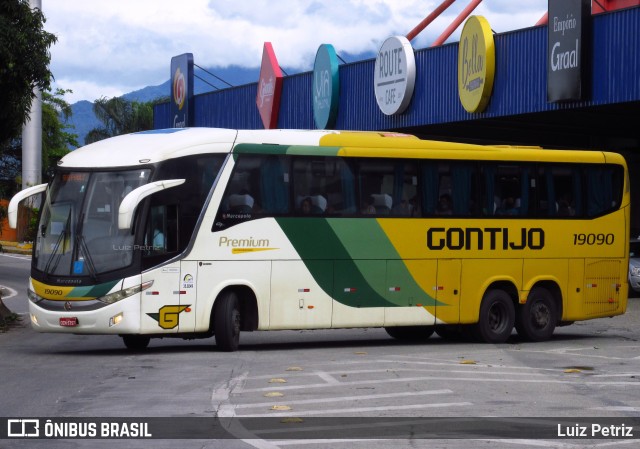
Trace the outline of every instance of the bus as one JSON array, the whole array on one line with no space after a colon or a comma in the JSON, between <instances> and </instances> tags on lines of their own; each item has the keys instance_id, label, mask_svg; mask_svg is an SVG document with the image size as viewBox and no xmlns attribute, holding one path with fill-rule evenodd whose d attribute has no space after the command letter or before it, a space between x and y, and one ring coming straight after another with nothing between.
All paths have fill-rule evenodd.
<instances>
[{"instance_id":1,"label":"bus","mask_svg":"<svg viewBox=\"0 0 640 449\"><path fill-rule=\"evenodd\" d=\"M152 338L175 337L189 339L215 336L215 345L222 351L238 350L240 331L381 327L398 340L426 340L435 332L443 339L464 334L488 343L504 343L515 330L522 340L535 341L550 339L556 327L577 321L624 314L627 303L630 188L626 163L621 155L602 151L549 150L536 147L493 146L423 140L411 135L388 132L297 130L243 130L190 128L154 130L115 137L80 148L61 158L53 182L25 189L12 198L8 216L14 227L19 202L30 195L43 194L28 291L30 320L35 331L119 335L128 349L144 350Z\"/></svg>"}]
</instances>

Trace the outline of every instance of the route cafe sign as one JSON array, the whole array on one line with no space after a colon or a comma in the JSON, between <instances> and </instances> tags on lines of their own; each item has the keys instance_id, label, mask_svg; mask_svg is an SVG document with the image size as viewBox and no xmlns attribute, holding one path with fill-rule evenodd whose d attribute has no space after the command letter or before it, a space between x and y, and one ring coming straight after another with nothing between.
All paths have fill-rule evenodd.
<instances>
[{"instance_id":1,"label":"route cafe sign","mask_svg":"<svg viewBox=\"0 0 640 449\"><path fill-rule=\"evenodd\" d=\"M399 114L405 111L411 100L414 91L416 71L414 52L409 41L404 36L394 36L387 39L382 45L378 53L375 64L374 83L375 97L380 110L386 115L392 115Z\"/></svg>"}]
</instances>

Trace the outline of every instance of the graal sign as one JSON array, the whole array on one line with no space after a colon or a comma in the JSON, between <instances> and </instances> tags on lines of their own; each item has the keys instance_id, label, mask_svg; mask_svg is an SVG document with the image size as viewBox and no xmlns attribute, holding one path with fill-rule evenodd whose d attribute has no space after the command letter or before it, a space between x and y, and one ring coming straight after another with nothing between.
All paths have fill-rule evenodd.
<instances>
[{"instance_id":1,"label":"graal sign","mask_svg":"<svg viewBox=\"0 0 640 449\"><path fill-rule=\"evenodd\" d=\"M404 36L395 36L387 39L382 45L378 52L375 65L374 82L375 97L380 110L387 115L401 114L408 107L414 91L416 71L414 53L409 41Z\"/></svg>"},{"instance_id":2,"label":"graal sign","mask_svg":"<svg viewBox=\"0 0 640 449\"><path fill-rule=\"evenodd\" d=\"M591 4L591 0L548 0L548 41L547 64L547 100L551 102L571 100L580 100L584 98L588 70L587 66L588 44Z\"/></svg>"}]
</instances>

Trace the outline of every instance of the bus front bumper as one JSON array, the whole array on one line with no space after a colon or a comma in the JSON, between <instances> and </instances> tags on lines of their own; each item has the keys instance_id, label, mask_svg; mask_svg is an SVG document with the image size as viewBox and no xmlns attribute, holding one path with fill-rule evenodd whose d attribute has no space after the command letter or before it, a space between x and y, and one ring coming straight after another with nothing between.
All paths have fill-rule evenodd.
<instances>
[{"instance_id":1,"label":"bus front bumper","mask_svg":"<svg viewBox=\"0 0 640 449\"><path fill-rule=\"evenodd\" d=\"M32 328L38 332L51 333L98 334L135 334L140 332L140 293L96 310L86 311L73 311L73 301L69 310L61 311L53 311L45 309L30 301L29 306L29 311Z\"/></svg>"}]
</instances>

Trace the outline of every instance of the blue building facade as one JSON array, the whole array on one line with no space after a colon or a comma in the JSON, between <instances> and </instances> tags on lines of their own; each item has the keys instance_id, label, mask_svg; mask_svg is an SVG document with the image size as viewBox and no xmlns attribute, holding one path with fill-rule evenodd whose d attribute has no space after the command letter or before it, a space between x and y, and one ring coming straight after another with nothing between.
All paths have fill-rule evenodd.
<instances>
[{"instance_id":1,"label":"blue building facade","mask_svg":"<svg viewBox=\"0 0 640 449\"><path fill-rule=\"evenodd\" d=\"M410 105L404 113L391 116L384 115L376 103L373 85L375 59L342 65L339 70L340 90L336 129L365 130L407 130L429 133L429 127L445 124L488 121L492 123L499 119L512 119L529 114L548 113L636 103L640 101L640 7L592 16L591 59L590 87L584 100L564 103L547 103L547 26L540 26L494 35L496 62L493 92L485 112L470 114L463 109L458 96L457 71L458 43L454 43L415 51L416 73L415 89ZM194 96L195 114L194 126L258 129L263 127L255 102L257 83ZM278 124L278 128L312 129L314 125L312 99L312 71L284 78ZM168 104L155 107L155 128L169 127L171 123Z\"/></svg>"}]
</instances>

